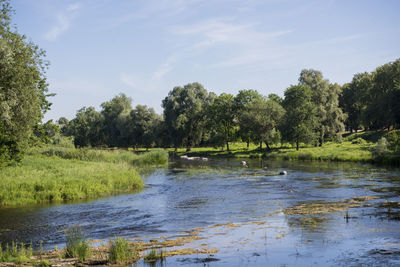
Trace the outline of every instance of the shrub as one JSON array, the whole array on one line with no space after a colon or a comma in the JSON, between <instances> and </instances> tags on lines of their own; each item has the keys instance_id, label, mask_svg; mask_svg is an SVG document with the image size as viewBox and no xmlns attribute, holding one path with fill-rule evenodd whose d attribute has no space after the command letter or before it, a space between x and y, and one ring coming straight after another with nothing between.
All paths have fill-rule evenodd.
<instances>
[{"instance_id":1,"label":"shrub","mask_svg":"<svg viewBox=\"0 0 400 267\"><path fill-rule=\"evenodd\" d=\"M137 260L138 258L138 254L135 250L134 254L129 246L129 243L124 239L119 237L115 240L112 240L111 243L109 254L109 261L112 263L122 263L127 262L133 259L133 260Z\"/></svg>"},{"instance_id":2,"label":"shrub","mask_svg":"<svg viewBox=\"0 0 400 267\"><path fill-rule=\"evenodd\" d=\"M378 141L375 147L373 152L375 156L380 157L384 155L388 150L388 143L385 137L381 137Z\"/></svg>"},{"instance_id":3,"label":"shrub","mask_svg":"<svg viewBox=\"0 0 400 267\"><path fill-rule=\"evenodd\" d=\"M82 230L79 226L75 225L74 227L70 228L65 232L66 238L66 255L64 256L71 258L77 258L82 262L91 256L91 250L89 245L87 241L86 242L86 237Z\"/></svg>"},{"instance_id":4,"label":"shrub","mask_svg":"<svg viewBox=\"0 0 400 267\"><path fill-rule=\"evenodd\" d=\"M395 152L400 151L400 130L396 130L389 132L386 136L389 143L389 148Z\"/></svg>"}]
</instances>

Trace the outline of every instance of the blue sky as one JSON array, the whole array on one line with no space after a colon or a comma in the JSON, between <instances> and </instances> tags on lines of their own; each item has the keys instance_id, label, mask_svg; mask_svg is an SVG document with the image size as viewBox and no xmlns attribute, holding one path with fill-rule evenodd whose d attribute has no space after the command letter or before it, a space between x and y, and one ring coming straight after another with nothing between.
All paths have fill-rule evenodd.
<instances>
[{"instance_id":1,"label":"blue sky","mask_svg":"<svg viewBox=\"0 0 400 267\"><path fill-rule=\"evenodd\" d=\"M144 104L153 107L158 113L162 112L161 101L174 86L195 82L200 82L205 88L218 94L225 92L235 94L242 89L255 89L264 94L275 93L282 96L287 87L296 83L301 69L308 68L319 69L328 80L342 84L350 81L355 73L374 70L377 66L400 58L400 1L356 0L202 0L131 0L12 0L11 3L16 12L13 20L19 30L47 52L50 67L47 73L51 92L58 94L51 98L52 110L46 114L45 119L57 119L62 116L72 119L78 109L84 106L94 106L99 111L99 105L122 92L132 98L133 106Z\"/></svg>"}]
</instances>

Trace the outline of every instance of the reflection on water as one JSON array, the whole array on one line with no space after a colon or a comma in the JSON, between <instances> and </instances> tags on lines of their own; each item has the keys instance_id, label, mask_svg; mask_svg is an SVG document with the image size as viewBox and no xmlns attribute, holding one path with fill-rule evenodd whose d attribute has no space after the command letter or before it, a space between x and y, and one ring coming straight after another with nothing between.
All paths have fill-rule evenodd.
<instances>
[{"instance_id":1,"label":"reflection on water","mask_svg":"<svg viewBox=\"0 0 400 267\"><path fill-rule=\"evenodd\" d=\"M27 243L32 241L36 248L42 239L46 248L51 248L55 245L63 246L65 242L63 231L74 224L80 224L90 239L108 239L119 235L132 240L137 238L148 240L165 236L179 236L181 232L197 230L203 239L194 242L191 246L219 248L219 252L214 255L175 256L155 265L165 264L222 266L309 265L332 265L347 266L363 264L380 265L400 265L400 170L362 164L291 162L248 160L249 167L242 167L239 160L211 160L207 162L172 162L168 168L155 171L145 178L146 189L137 194L121 195L84 203L0 209L0 241L7 242L18 240ZM309 209L294 213L286 212L297 207L305 207ZM289 175L278 175L285 169ZM356 203L362 196L369 196ZM235 227L229 227L228 223L234 223ZM138 265L147 265L142 262Z\"/></svg>"}]
</instances>

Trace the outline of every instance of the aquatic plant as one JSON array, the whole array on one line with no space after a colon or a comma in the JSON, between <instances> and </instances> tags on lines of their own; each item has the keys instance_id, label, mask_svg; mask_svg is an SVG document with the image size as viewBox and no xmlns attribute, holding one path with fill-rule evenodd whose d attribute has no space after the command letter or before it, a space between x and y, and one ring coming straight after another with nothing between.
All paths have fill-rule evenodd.
<instances>
[{"instance_id":1,"label":"aquatic plant","mask_svg":"<svg viewBox=\"0 0 400 267\"><path fill-rule=\"evenodd\" d=\"M132 261L130 260L136 261L139 257L139 255L136 249L132 250L129 245L128 241L120 237L119 237L115 240L110 241L110 249L108 254L109 260L109 262L114 263L122 263Z\"/></svg>"},{"instance_id":2,"label":"aquatic plant","mask_svg":"<svg viewBox=\"0 0 400 267\"><path fill-rule=\"evenodd\" d=\"M86 237L84 233L81 228L77 225L74 226L66 230L65 234L66 236L66 245L65 256L68 258L77 258L82 262L87 259L91 256L91 249L86 239Z\"/></svg>"},{"instance_id":3,"label":"aquatic plant","mask_svg":"<svg viewBox=\"0 0 400 267\"><path fill-rule=\"evenodd\" d=\"M163 251L158 252L154 249L152 249L148 254L144 256L144 261L147 262L154 262L158 260L163 260L165 257L162 252Z\"/></svg>"},{"instance_id":4,"label":"aquatic plant","mask_svg":"<svg viewBox=\"0 0 400 267\"><path fill-rule=\"evenodd\" d=\"M5 248L4 251L0 243L0 262L13 262L17 264L20 264L24 262L28 262L29 261L31 256L32 256L32 250L30 249L26 249L24 243L20 243L20 245L19 246L17 242L13 241L11 244L11 248L7 243Z\"/></svg>"}]
</instances>

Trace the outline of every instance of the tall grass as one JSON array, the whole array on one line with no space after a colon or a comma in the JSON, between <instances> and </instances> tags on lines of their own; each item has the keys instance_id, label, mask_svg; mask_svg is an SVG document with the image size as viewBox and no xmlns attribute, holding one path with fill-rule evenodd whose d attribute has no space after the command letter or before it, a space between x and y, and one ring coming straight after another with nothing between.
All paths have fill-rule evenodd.
<instances>
[{"instance_id":1,"label":"tall grass","mask_svg":"<svg viewBox=\"0 0 400 267\"><path fill-rule=\"evenodd\" d=\"M67 229L65 233L66 237L66 252L65 256L68 258L77 258L82 262L87 259L91 256L91 249L88 242L87 243L86 237L82 230L79 226L76 225L71 228Z\"/></svg>"},{"instance_id":2,"label":"tall grass","mask_svg":"<svg viewBox=\"0 0 400 267\"><path fill-rule=\"evenodd\" d=\"M0 205L20 205L47 202L72 200L93 198L116 193L133 191L141 189L144 187L142 179L136 170L126 163L94 162L75 160L68 160L55 157L49 157L40 155L28 156L23 159L22 164L18 166L8 167L1 170L0 175Z\"/></svg>"},{"instance_id":3,"label":"tall grass","mask_svg":"<svg viewBox=\"0 0 400 267\"><path fill-rule=\"evenodd\" d=\"M109 262L114 263L125 263L131 261L136 261L139 257L139 255L137 251L133 251L130 247L128 242L124 239L120 237L119 236L116 240L112 240L110 243L109 258Z\"/></svg>"},{"instance_id":4,"label":"tall grass","mask_svg":"<svg viewBox=\"0 0 400 267\"><path fill-rule=\"evenodd\" d=\"M137 154L132 151L116 150L107 151L105 150L98 150L86 148L70 148L52 146L40 150L41 154L48 156L56 156L65 159L73 159L85 161L98 162L125 163L136 165L159 165L164 164L168 162L168 154L165 150L159 149L153 150L149 152Z\"/></svg>"},{"instance_id":5,"label":"tall grass","mask_svg":"<svg viewBox=\"0 0 400 267\"><path fill-rule=\"evenodd\" d=\"M28 262L33 253L32 245L29 246L29 248L26 248L24 243L20 243L20 245L18 245L18 243L13 241L10 247L7 243L4 249L4 251L0 243L0 262L13 262L17 264L20 264L24 262Z\"/></svg>"}]
</instances>

